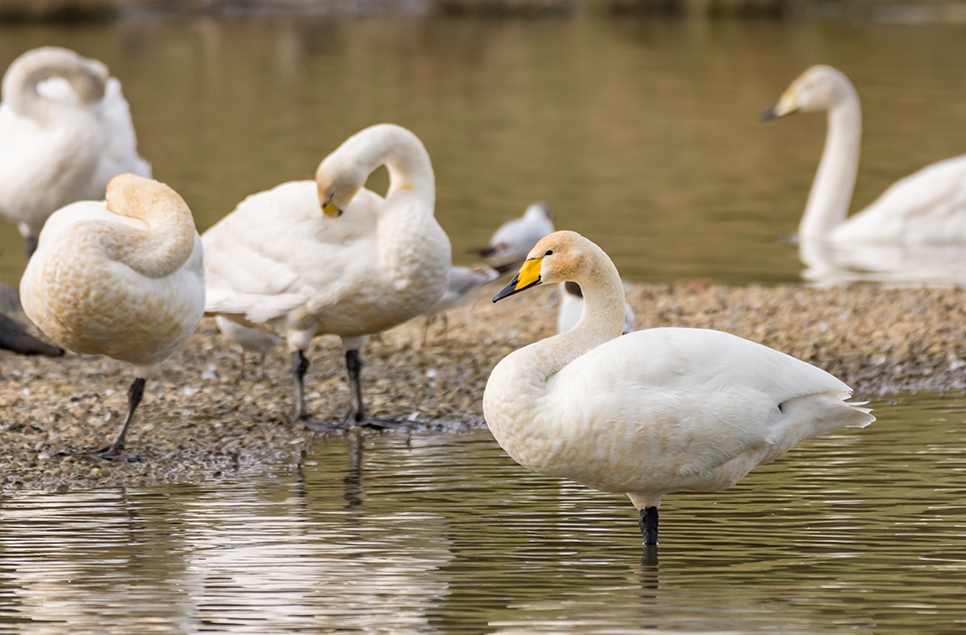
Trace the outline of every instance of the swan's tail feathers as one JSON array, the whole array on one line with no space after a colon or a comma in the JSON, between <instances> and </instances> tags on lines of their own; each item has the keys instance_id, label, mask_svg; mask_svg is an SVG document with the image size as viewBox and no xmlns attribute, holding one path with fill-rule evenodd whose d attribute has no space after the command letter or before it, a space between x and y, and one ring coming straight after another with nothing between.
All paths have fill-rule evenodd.
<instances>
[{"instance_id":1,"label":"swan's tail feathers","mask_svg":"<svg viewBox=\"0 0 966 635\"><path fill-rule=\"evenodd\" d=\"M845 427L857 427L864 428L876 420L871 413L871 409L863 407L867 402L847 402L849 394L840 392L825 392L794 398L782 403L781 408L782 412L792 418L805 434L802 439Z\"/></svg>"},{"instance_id":2,"label":"swan's tail feathers","mask_svg":"<svg viewBox=\"0 0 966 635\"><path fill-rule=\"evenodd\" d=\"M869 403L867 399L866 401L844 401L842 402L851 407L854 411L866 416L862 417L857 417L857 423L847 424L847 427L855 427L864 428L876 421L876 417L871 414L873 409L862 407Z\"/></svg>"}]
</instances>

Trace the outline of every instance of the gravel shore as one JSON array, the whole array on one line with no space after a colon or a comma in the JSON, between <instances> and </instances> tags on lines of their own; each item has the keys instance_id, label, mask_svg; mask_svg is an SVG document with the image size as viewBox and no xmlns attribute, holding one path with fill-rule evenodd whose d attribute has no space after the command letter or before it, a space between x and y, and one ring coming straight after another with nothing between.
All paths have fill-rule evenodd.
<instances>
[{"instance_id":1,"label":"gravel shore","mask_svg":"<svg viewBox=\"0 0 966 635\"><path fill-rule=\"evenodd\" d=\"M266 379L258 381L254 355L250 356L246 379L238 381L239 351L219 334L212 319L206 319L182 352L164 364L161 375L148 381L145 397L129 435L128 446L141 460L127 464L80 456L58 456L59 451L93 448L111 441L126 411L126 388L134 378L132 368L107 358L72 355L55 359L0 355L0 448L0 494L207 481L296 461L314 440L329 433L286 422L292 396L288 354L282 346L269 354ZM795 286L730 288L697 281L675 285L635 285L627 292L639 329L668 325L715 328L757 341L820 366L848 382L861 396L904 389L961 390L966 386L966 291L955 289L886 290L870 286L825 290ZM450 312L449 340L442 342L439 321L433 325L428 346L419 347L424 320L418 319L390 331L363 349L363 383L369 411L380 417L413 420L413 433L482 427L481 397L489 372L499 360L514 349L554 333L558 299L555 288L528 292L494 305L488 299L499 287L491 284L472 306ZM306 378L309 409L321 423L340 420L349 405L342 351L337 337L318 338L308 354L312 364Z\"/></svg>"}]
</instances>

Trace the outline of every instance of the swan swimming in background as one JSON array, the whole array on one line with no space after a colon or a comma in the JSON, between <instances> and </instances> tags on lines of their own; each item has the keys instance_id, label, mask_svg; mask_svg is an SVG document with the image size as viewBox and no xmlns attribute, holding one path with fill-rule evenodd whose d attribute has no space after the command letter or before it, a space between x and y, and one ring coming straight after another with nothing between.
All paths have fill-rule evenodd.
<instances>
[{"instance_id":1,"label":"swan swimming in background","mask_svg":"<svg viewBox=\"0 0 966 635\"><path fill-rule=\"evenodd\" d=\"M754 467L777 459L801 441L843 426L863 427L875 420L867 409L845 402L852 389L825 371L767 347L719 331L684 328L654 328L621 336L625 300L619 273L608 256L595 244L576 233L560 231L539 241L513 280L493 298L494 302L537 285L573 281L584 291L584 316L573 329L512 352L492 370L483 397L484 418L495 438L513 459L529 469L552 476L565 477L599 490L627 494L638 510L645 544L657 545L658 507L663 495L681 490L710 492L733 486Z\"/></svg>"},{"instance_id":2,"label":"swan swimming in background","mask_svg":"<svg viewBox=\"0 0 966 635\"><path fill-rule=\"evenodd\" d=\"M255 325L286 338L291 353L295 391L292 419L308 420L304 396L304 376L309 364L304 352L315 335L334 334L342 337L353 402L346 420L367 421L361 390L359 351L367 336L397 325L425 312L441 298L447 286L451 256L449 239L434 217L435 181L429 155L414 133L393 124L371 126L351 137L320 163L315 180L290 182L247 198L231 213L204 233L208 311L247 325ZM388 168L391 183L385 199L364 187L368 176L382 164Z\"/></svg>"},{"instance_id":3,"label":"swan swimming in background","mask_svg":"<svg viewBox=\"0 0 966 635\"><path fill-rule=\"evenodd\" d=\"M857 243L884 243L912 245L966 243L966 155L930 165L896 182L866 208L847 219L858 168L862 125L860 102L854 87L844 74L830 66L818 65L808 69L788 87L777 105L763 113L762 118L766 120L799 112L828 111L828 131L824 150L798 231L800 241L826 241L842 247Z\"/></svg>"},{"instance_id":4,"label":"swan swimming in background","mask_svg":"<svg viewBox=\"0 0 966 635\"><path fill-rule=\"evenodd\" d=\"M281 343L283 339L257 328L244 326L219 315L215 319L218 329L229 339L238 345L241 351L239 381L244 379L246 352L253 352L258 353L260 357L259 367L260 369L259 378L264 380L266 355Z\"/></svg>"},{"instance_id":5,"label":"swan swimming in background","mask_svg":"<svg viewBox=\"0 0 966 635\"><path fill-rule=\"evenodd\" d=\"M448 320L446 312L454 308L468 304L475 298L483 286L499 278L500 274L493 268L486 266L481 266L470 268L459 266L450 267L447 289L442 297L424 313L425 320L421 346L426 346L430 324L438 318L443 319L443 340L445 343L448 333Z\"/></svg>"},{"instance_id":6,"label":"swan swimming in background","mask_svg":"<svg viewBox=\"0 0 966 635\"><path fill-rule=\"evenodd\" d=\"M0 215L16 225L24 238L28 258L34 250L40 230L49 215L66 204L80 200L103 199L108 180L122 172L151 177L151 166L139 156L129 107L122 94L120 84L99 61L82 57L69 49L44 47L25 52L11 64L3 78L0 108Z\"/></svg>"},{"instance_id":7,"label":"swan swimming in background","mask_svg":"<svg viewBox=\"0 0 966 635\"><path fill-rule=\"evenodd\" d=\"M529 206L522 217L507 222L500 226L492 236L488 247L472 248L467 252L483 256L491 267L498 271L501 275L518 268L537 241L554 231L552 212L547 204L538 200Z\"/></svg>"},{"instance_id":8,"label":"swan swimming in background","mask_svg":"<svg viewBox=\"0 0 966 635\"><path fill-rule=\"evenodd\" d=\"M107 186L106 201L75 202L51 215L41 233L37 250L29 261L19 288L24 312L50 338L67 349L84 354L101 354L136 366L136 378L129 388L129 410L119 433L111 445L88 453L111 459L134 459L125 450L126 435L143 394L146 378L155 373L159 364L181 348L194 331L203 316L205 295L202 247L189 207L176 192L164 184L127 173L113 178Z\"/></svg>"},{"instance_id":9,"label":"swan swimming in background","mask_svg":"<svg viewBox=\"0 0 966 635\"><path fill-rule=\"evenodd\" d=\"M579 284L569 281L559 284L561 299L558 313L557 330L558 334L568 331L575 326L582 316L584 305L583 296ZM625 302L624 309L624 322L622 334L626 334L634 331L636 318L629 304Z\"/></svg>"}]
</instances>

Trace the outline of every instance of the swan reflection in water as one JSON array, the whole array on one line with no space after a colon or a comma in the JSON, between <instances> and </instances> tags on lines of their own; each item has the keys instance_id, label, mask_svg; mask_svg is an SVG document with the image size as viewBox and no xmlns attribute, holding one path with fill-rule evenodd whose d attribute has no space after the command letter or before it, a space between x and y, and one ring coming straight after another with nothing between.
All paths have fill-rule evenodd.
<instances>
[{"instance_id":1,"label":"swan reflection in water","mask_svg":"<svg viewBox=\"0 0 966 635\"><path fill-rule=\"evenodd\" d=\"M966 284L966 244L931 244L923 245L859 243L846 246L834 244L819 240L799 241L799 256L806 268L802 273L803 280L820 287L839 286L855 282L872 282L891 287L906 287L927 286L946 287Z\"/></svg>"}]
</instances>

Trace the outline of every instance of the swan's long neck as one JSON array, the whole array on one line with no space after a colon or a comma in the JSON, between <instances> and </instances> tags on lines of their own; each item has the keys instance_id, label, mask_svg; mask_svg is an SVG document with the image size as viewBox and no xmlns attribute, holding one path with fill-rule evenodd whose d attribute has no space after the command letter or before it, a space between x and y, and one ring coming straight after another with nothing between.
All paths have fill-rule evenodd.
<instances>
[{"instance_id":1,"label":"swan's long neck","mask_svg":"<svg viewBox=\"0 0 966 635\"><path fill-rule=\"evenodd\" d=\"M826 142L818 170L809 195L806 210L799 227L799 238L808 240L826 237L835 227L844 222L848 214L856 178L859 160L861 136L861 110L858 96L849 84L842 101L829 110Z\"/></svg>"},{"instance_id":2,"label":"swan's long neck","mask_svg":"<svg viewBox=\"0 0 966 635\"><path fill-rule=\"evenodd\" d=\"M376 125L358 134L358 145L354 149L357 153L355 158L368 174L385 164L390 174L390 186L387 197L399 191L407 191L415 193L421 201L432 209L435 201L435 180L430 158L422 143L414 134L403 128L392 125Z\"/></svg>"},{"instance_id":3,"label":"swan's long neck","mask_svg":"<svg viewBox=\"0 0 966 635\"><path fill-rule=\"evenodd\" d=\"M83 58L69 51L52 48L46 48L28 52L13 62L4 76L2 84L2 100L21 116L31 117L40 120L45 120L55 115L62 105L45 98L38 92L38 84L51 77L58 76L68 81L82 103L87 104L100 100L104 94L107 77L106 72L101 73L94 69L100 64Z\"/></svg>"},{"instance_id":4,"label":"swan's long neck","mask_svg":"<svg viewBox=\"0 0 966 635\"><path fill-rule=\"evenodd\" d=\"M588 241L585 253L588 265L584 270L588 273L574 277L583 292L584 304L582 316L576 325L568 331L533 344L525 349L531 353L536 363L538 381L545 381L574 360L608 341L620 336L624 325L625 297L622 283L618 271L608 256L598 247Z\"/></svg>"},{"instance_id":5,"label":"swan's long neck","mask_svg":"<svg viewBox=\"0 0 966 635\"><path fill-rule=\"evenodd\" d=\"M115 225L116 236L104 237L109 257L125 264L147 277L156 278L166 277L181 267L191 255L195 245L195 226L190 210L182 198L171 189L158 183L158 187L142 187L136 196L125 197L121 203L115 204L113 199L108 200L108 209L116 214L142 220L148 225L149 229L139 231L128 227Z\"/></svg>"}]
</instances>

